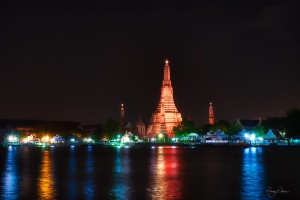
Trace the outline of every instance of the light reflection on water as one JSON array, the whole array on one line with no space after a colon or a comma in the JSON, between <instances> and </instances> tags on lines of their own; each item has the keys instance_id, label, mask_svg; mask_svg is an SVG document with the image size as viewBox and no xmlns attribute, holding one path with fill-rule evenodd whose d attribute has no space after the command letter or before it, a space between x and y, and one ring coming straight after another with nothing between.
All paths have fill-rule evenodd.
<instances>
[{"instance_id":1,"label":"light reflection on water","mask_svg":"<svg viewBox=\"0 0 300 200\"><path fill-rule=\"evenodd\" d=\"M88 146L87 151L88 152L87 155L86 166L85 177L86 177L84 185L84 196L85 194L86 199L93 199L94 193L93 175L94 168L93 167L92 147L93 146Z\"/></svg>"},{"instance_id":2,"label":"light reflection on water","mask_svg":"<svg viewBox=\"0 0 300 200\"><path fill-rule=\"evenodd\" d=\"M76 180L76 166L75 155L75 151L74 147L70 147L70 156L69 160L68 177L67 186L68 184L68 197L71 199L75 199L77 195Z\"/></svg>"},{"instance_id":3,"label":"light reflection on water","mask_svg":"<svg viewBox=\"0 0 300 200\"><path fill-rule=\"evenodd\" d=\"M126 148L115 148L116 152L114 166L113 175L112 179L114 180L114 183L112 188L111 195L113 199L130 199L129 195L131 190L131 185L129 180L130 170L130 164L129 153L130 149Z\"/></svg>"},{"instance_id":4,"label":"light reflection on water","mask_svg":"<svg viewBox=\"0 0 300 200\"><path fill-rule=\"evenodd\" d=\"M244 149L243 154L242 172L241 179L241 195L242 199L248 200L259 199L269 199L266 192L265 173L265 169L263 157L263 152L262 148L258 148L252 147L253 148L248 148Z\"/></svg>"},{"instance_id":5,"label":"light reflection on water","mask_svg":"<svg viewBox=\"0 0 300 200\"><path fill-rule=\"evenodd\" d=\"M274 155L273 148L269 155L267 149L257 148L236 149L218 148L196 148L192 149L167 147L153 148L103 148L93 147L59 148L47 148L43 149L37 148L0 148L0 172L1 176L0 199L134 199L220 199L220 197L233 197L228 199L269 199L266 192L267 184L281 183L287 177L296 177L290 184L300 185L297 176L299 162L296 158L300 156L300 152L293 149L286 149L284 153ZM284 164L290 168L283 173L277 173L282 169L281 158L286 158ZM277 182L272 181L269 177L275 175ZM289 158L284 157L291 152L294 157ZM237 194L226 196L226 193ZM273 165L274 159L278 163Z\"/></svg>"},{"instance_id":6,"label":"light reflection on water","mask_svg":"<svg viewBox=\"0 0 300 200\"><path fill-rule=\"evenodd\" d=\"M42 199L53 199L56 195L55 181L53 173L53 159L51 159L50 151L48 150L44 150L46 151L43 151L42 159L42 163L40 168L39 187L39 198Z\"/></svg>"},{"instance_id":7,"label":"light reflection on water","mask_svg":"<svg viewBox=\"0 0 300 200\"><path fill-rule=\"evenodd\" d=\"M182 195L181 181L179 176L180 164L178 161L177 149L175 148L161 147L155 150L152 150L151 161L151 169L153 176L152 182L149 190L148 191L151 199L174 199L172 198L181 199Z\"/></svg>"},{"instance_id":8,"label":"light reflection on water","mask_svg":"<svg viewBox=\"0 0 300 200\"><path fill-rule=\"evenodd\" d=\"M2 199L18 199L19 193L18 183L20 178L18 174L17 173L17 162L16 164L17 156L17 152L18 154L16 147L10 147L12 146L8 147L6 162L2 182L3 189L2 187Z\"/></svg>"}]
</instances>

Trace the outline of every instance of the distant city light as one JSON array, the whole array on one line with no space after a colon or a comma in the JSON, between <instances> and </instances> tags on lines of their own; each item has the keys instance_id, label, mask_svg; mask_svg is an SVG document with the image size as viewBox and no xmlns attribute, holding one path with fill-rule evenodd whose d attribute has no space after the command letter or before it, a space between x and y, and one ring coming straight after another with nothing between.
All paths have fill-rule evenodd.
<instances>
[{"instance_id":1,"label":"distant city light","mask_svg":"<svg viewBox=\"0 0 300 200\"><path fill-rule=\"evenodd\" d=\"M251 134L250 136L250 140L253 141L254 141L256 137L255 134Z\"/></svg>"},{"instance_id":2,"label":"distant city light","mask_svg":"<svg viewBox=\"0 0 300 200\"><path fill-rule=\"evenodd\" d=\"M43 137L42 137L41 141L44 142L48 143L50 141L50 137L47 135Z\"/></svg>"},{"instance_id":3,"label":"distant city light","mask_svg":"<svg viewBox=\"0 0 300 200\"><path fill-rule=\"evenodd\" d=\"M18 142L18 138L15 136L12 135L8 136L8 142Z\"/></svg>"},{"instance_id":4,"label":"distant city light","mask_svg":"<svg viewBox=\"0 0 300 200\"><path fill-rule=\"evenodd\" d=\"M94 143L94 140L93 139L89 137L90 138L83 138L83 142L90 143Z\"/></svg>"}]
</instances>

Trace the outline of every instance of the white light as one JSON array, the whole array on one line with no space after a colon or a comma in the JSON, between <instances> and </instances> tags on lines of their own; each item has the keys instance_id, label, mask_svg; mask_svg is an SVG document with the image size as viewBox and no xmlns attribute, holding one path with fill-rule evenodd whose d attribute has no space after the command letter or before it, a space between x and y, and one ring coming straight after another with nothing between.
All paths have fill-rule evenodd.
<instances>
[{"instance_id":1,"label":"white light","mask_svg":"<svg viewBox=\"0 0 300 200\"><path fill-rule=\"evenodd\" d=\"M250 137L251 142L252 141L255 140L255 134L251 134Z\"/></svg>"},{"instance_id":2,"label":"white light","mask_svg":"<svg viewBox=\"0 0 300 200\"><path fill-rule=\"evenodd\" d=\"M244 134L245 138L249 138L249 134L247 133Z\"/></svg>"},{"instance_id":3,"label":"white light","mask_svg":"<svg viewBox=\"0 0 300 200\"><path fill-rule=\"evenodd\" d=\"M151 146L152 149L155 149L155 146Z\"/></svg>"},{"instance_id":4,"label":"white light","mask_svg":"<svg viewBox=\"0 0 300 200\"><path fill-rule=\"evenodd\" d=\"M8 137L8 142L17 142L18 140L19 139L15 136L11 135Z\"/></svg>"},{"instance_id":5,"label":"white light","mask_svg":"<svg viewBox=\"0 0 300 200\"><path fill-rule=\"evenodd\" d=\"M13 136L9 136L8 139L9 142L12 142L13 140Z\"/></svg>"},{"instance_id":6,"label":"white light","mask_svg":"<svg viewBox=\"0 0 300 200\"><path fill-rule=\"evenodd\" d=\"M261 141L264 139L262 137L258 137L258 140Z\"/></svg>"}]
</instances>

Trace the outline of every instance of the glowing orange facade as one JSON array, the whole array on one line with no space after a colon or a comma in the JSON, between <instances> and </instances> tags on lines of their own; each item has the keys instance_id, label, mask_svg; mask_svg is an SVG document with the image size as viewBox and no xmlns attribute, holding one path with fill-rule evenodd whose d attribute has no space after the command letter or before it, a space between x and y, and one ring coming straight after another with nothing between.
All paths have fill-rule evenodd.
<instances>
[{"instance_id":1,"label":"glowing orange facade","mask_svg":"<svg viewBox=\"0 0 300 200\"><path fill-rule=\"evenodd\" d=\"M173 97L173 89L171 83L170 72L170 68L168 60L166 60L165 63L163 84L162 84L160 101L155 113L152 114L150 125L148 128L147 133L148 137L155 137L155 135L159 133L163 133L167 134L170 138L175 136L174 135L173 128L178 125L182 120L181 114L178 111L175 105Z\"/></svg>"},{"instance_id":2,"label":"glowing orange facade","mask_svg":"<svg viewBox=\"0 0 300 200\"><path fill-rule=\"evenodd\" d=\"M212 125L214 124L214 114L213 110L212 103L210 103L209 112L209 124Z\"/></svg>"}]
</instances>

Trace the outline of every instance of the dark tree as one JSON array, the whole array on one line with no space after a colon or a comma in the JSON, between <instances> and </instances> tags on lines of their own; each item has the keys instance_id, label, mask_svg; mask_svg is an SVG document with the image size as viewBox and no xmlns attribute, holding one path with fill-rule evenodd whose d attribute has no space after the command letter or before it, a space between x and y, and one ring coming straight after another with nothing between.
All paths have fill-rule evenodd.
<instances>
[{"instance_id":1,"label":"dark tree","mask_svg":"<svg viewBox=\"0 0 300 200\"><path fill-rule=\"evenodd\" d=\"M293 109L287 112L286 122L286 126L287 136L290 137L300 136L300 110L298 109Z\"/></svg>"},{"instance_id":2,"label":"dark tree","mask_svg":"<svg viewBox=\"0 0 300 200\"><path fill-rule=\"evenodd\" d=\"M201 131L201 129L196 126L193 121L184 119L178 126L174 127L173 132L174 130L175 136L175 137L180 138L184 136L185 138L188 134L193 133L200 133Z\"/></svg>"},{"instance_id":3,"label":"dark tree","mask_svg":"<svg viewBox=\"0 0 300 200\"><path fill-rule=\"evenodd\" d=\"M113 119L108 119L105 124L103 130L104 136L110 139L116 139L118 134L120 133L120 127L119 122Z\"/></svg>"}]
</instances>

